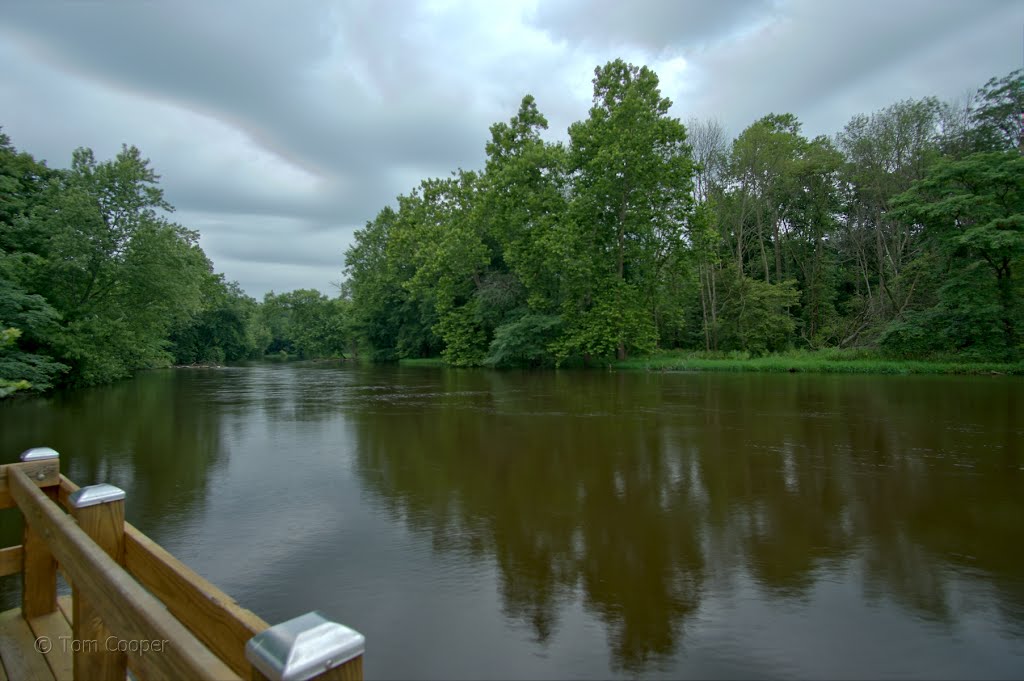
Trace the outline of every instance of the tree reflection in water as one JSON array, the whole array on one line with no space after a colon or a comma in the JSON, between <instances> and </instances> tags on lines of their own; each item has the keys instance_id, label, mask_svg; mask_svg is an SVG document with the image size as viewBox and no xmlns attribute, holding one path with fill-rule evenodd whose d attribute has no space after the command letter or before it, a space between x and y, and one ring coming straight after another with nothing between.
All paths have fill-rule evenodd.
<instances>
[{"instance_id":1,"label":"tree reflection in water","mask_svg":"<svg viewBox=\"0 0 1024 681\"><path fill-rule=\"evenodd\" d=\"M953 595L963 580L998 602L1010 628L1020 628L1024 598L1021 575L1021 471L1022 434L1009 409L992 407L1017 400L1016 382L968 383L967 404L927 400L929 392L942 389L943 379L907 380L857 377L685 376L585 373L515 373L445 371L419 385L367 395L352 417L357 435L358 467L365 486L410 527L430 536L436 551L460 552L473 561L492 557L499 567L505 615L529 625L537 641L546 643L558 628L560 612L577 599L606 623L615 667L637 673L678 652L687 624L695 620L707 589L729 590L738 580L751 580L765 598L806 600L819 580L846 580L856 572L865 598L891 600L922 618L949 626L967 607ZM975 417L988 425L981 433L968 428Z\"/></svg>"}]
</instances>

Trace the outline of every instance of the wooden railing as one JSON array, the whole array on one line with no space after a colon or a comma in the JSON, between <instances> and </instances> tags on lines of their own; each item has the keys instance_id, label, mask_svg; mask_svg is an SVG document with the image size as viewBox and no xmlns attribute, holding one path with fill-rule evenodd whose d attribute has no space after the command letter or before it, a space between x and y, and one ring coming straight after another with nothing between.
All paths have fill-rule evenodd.
<instances>
[{"instance_id":1,"label":"wooden railing","mask_svg":"<svg viewBox=\"0 0 1024 681\"><path fill-rule=\"evenodd\" d=\"M0 549L0 575L23 574L22 616L31 621L58 615L57 574L59 569L72 589L73 670L75 679L125 679L126 668L137 678L243 679L362 679L362 636L315 613L272 627L168 553L124 519L124 492L107 484L81 489L61 474L55 451L52 457L0 466L0 508L18 507L25 519L23 545ZM313 639L322 650L297 649ZM316 636L300 636L309 627L316 627ZM126 642L111 647L107 641Z\"/></svg>"}]
</instances>

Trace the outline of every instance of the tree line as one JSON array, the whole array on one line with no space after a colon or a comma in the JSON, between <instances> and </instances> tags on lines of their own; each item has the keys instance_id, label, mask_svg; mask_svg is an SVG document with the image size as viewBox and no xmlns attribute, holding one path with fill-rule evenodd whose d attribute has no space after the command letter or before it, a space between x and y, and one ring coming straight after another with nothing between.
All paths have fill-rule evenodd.
<instances>
[{"instance_id":1,"label":"tree line","mask_svg":"<svg viewBox=\"0 0 1024 681\"><path fill-rule=\"evenodd\" d=\"M172 209L159 186L159 178L137 148L125 146L114 159L99 162L88 148L75 150L69 169L52 169L17 148L0 132L0 398L19 390L43 391L56 386L89 386L127 377L140 369L171 364L214 363L260 357L269 352L309 357L342 353L344 344L337 324L341 302L309 289L266 295L261 305L217 272L199 245L197 233L169 220Z\"/></svg>"},{"instance_id":2,"label":"tree line","mask_svg":"<svg viewBox=\"0 0 1024 681\"><path fill-rule=\"evenodd\" d=\"M425 180L358 230L346 255L340 296L304 289L253 299L213 269L194 232L174 222L156 173L137 148L125 145L113 160L98 161L90 149L75 150L69 169L51 169L0 135L0 397L17 390L101 384L156 365L231 362L270 354L306 357L360 355L376 361L439 356L454 366L549 366L596 363L670 349L755 355L792 349L871 348L895 357L1017 361L1023 357L1024 297L1018 272L1024 263L1024 71L992 79L965 101L947 104L934 98L901 101L872 114L855 116L836 135L807 138L794 114L768 114L731 139L715 120L681 121L671 116L654 71L617 60L595 69L593 104L586 119L569 126L567 143L545 141L547 122L532 96L525 96L514 118L491 126L484 167Z\"/></svg>"},{"instance_id":3,"label":"tree line","mask_svg":"<svg viewBox=\"0 0 1024 681\"><path fill-rule=\"evenodd\" d=\"M593 103L587 118L568 127L568 144L543 139L548 123L529 94L512 120L491 125L484 168L425 180L366 224L346 253L344 295L350 302L349 327L356 343L376 360L439 355L455 366L560 365L567 362L589 363L674 348L756 354L806 348L872 348L895 357L1016 360L1024 356L1020 331L1024 318L1019 271L1024 261L1024 159L1021 155L1024 71L991 80L965 101L947 104L934 98L901 101L870 115L855 115L837 135L808 138L793 114L768 114L730 140L715 120L681 121L671 116L654 71L617 60L595 69Z\"/></svg>"}]
</instances>

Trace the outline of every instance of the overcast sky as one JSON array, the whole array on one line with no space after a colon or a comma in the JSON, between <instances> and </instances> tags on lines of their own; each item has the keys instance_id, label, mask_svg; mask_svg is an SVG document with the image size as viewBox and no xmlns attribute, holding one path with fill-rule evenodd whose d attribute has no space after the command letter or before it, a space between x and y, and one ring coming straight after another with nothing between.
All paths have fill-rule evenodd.
<instances>
[{"instance_id":1,"label":"overcast sky","mask_svg":"<svg viewBox=\"0 0 1024 681\"><path fill-rule=\"evenodd\" d=\"M257 298L272 289L316 288L333 295L353 231L424 178L482 166L489 124L512 117L523 94L532 93L551 124L551 139L565 139L567 125L588 115L594 67L617 57L655 69L677 117L718 117L733 135L767 112L795 112L808 134L834 134L856 113L869 113L904 98L932 95L954 99L1022 65L1024 57L1024 3L1020 0L715 0L499 0L367 1L5 0L0 20L0 125L17 146L56 167L67 166L75 146L91 146L99 158L110 158L125 143L137 145L152 161L179 222L202 233L201 244L216 268Z\"/></svg>"}]
</instances>

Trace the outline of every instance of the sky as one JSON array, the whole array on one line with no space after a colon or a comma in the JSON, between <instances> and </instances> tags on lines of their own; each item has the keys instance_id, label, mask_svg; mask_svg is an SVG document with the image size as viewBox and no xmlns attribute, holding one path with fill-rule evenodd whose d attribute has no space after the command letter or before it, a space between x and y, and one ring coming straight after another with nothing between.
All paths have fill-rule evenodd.
<instances>
[{"instance_id":1,"label":"sky","mask_svg":"<svg viewBox=\"0 0 1024 681\"><path fill-rule=\"evenodd\" d=\"M112 158L125 143L138 146L159 174L176 221L201 233L200 243L216 268L258 300L266 293L313 287L334 296L354 232L425 178L483 166L489 125L513 117L524 94L532 94L550 123L549 139L566 141L568 125L589 115L594 68L616 58L654 69L678 119L717 118L733 136L766 113L794 112L808 135L837 133L854 114L872 112L903 99L930 96L960 99L990 79L1024 66L1024 0L1010 0L353 0L345 3L322 0L5 0L0 22L0 125L16 146L55 167L66 167L76 146L92 147L99 159Z\"/></svg>"}]
</instances>

